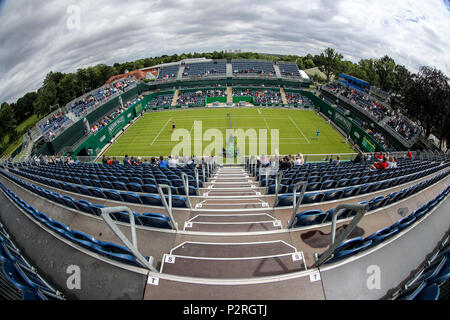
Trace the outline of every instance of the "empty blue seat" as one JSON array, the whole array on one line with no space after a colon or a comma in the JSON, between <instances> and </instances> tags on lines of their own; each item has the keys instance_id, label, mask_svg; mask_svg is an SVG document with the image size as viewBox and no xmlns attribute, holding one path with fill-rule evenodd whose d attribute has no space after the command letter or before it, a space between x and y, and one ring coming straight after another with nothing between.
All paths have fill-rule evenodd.
<instances>
[{"instance_id":1,"label":"empty blue seat","mask_svg":"<svg viewBox=\"0 0 450 320\"><path fill-rule=\"evenodd\" d=\"M102 199L106 198L105 194L104 194L102 189L101 188L93 187L89 189L90 192L92 196L99 198L104 198Z\"/></svg>"},{"instance_id":2,"label":"empty blue seat","mask_svg":"<svg viewBox=\"0 0 450 320\"><path fill-rule=\"evenodd\" d=\"M322 193L315 192L311 193L305 193L302 202L302 204L316 203L322 201L324 194ZM292 206L292 201L291 204ZM291 198L292 200L292 197Z\"/></svg>"},{"instance_id":3,"label":"empty blue seat","mask_svg":"<svg viewBox=\"0 0 450 320\"><path fill-rule=\"evenodd\" d=\"M142 186L143 192L147 193L158 194L158 189L156 185L154 184L145 184Z\"/></svg>"},{"instance_id":4,"label":"empty blue seat","mask_svg":"<svg viewBox=\"0 0 450 320\"><path fill-rule=\"evenodd\" d=\"M126 184L124 182L118 181L113 181L112 183L114 187L114 189L123 191L127 191Z\"/></svg>"},{"instance_id":5,"label":"empty blue seat","mask_svg":"<svg viewBox=\"0 0 450 320\"><path fill-rule=\"evenodd\" d=\"M100 183L101 183L101 187L105 188L106 189L114 189L114 187L112 183L110 181L106 180L101 180Z\"/></svg>"},{"instance_id":6,"label":"empty blue seat","mask_svg":"<svg viewBox=\"0 0 450 320\"><path fill-rule=\"evenodd\" d=\"M122 192L124 193L120 193L120 195L123 201L133 203L139 204L141 203L140 198L141 197L137 194L129 192Z\"/></svg>"},{"instance_id":7,"label":"empty blue seat","mask_svg":"<svg viewBox=\"0 0 450 320\"><path fill-rule=\"evenodd\" d=\"M143 213L139 218L143 225L145 226L158 228L171 229L169 217L159 214L147 213Z\"/></svg>"},{"instance_id":8,"label":"empty blue seat","mask_svg":"<svg viewBox=\"0 0 450 320\"><path fill-rule=\"evenodd\" d=\"M341 190L331 190L324 193L324 196L322 201L330 201L340 199L343 193L343 191Z\"/></svg>"},{"instance_id":9,"label":"empty blue seat","mask_svg":"<svg viewBox=\"0 0 450 320\"><path fill-rule=\"evenodd\" d=\"M337 181L337 183L336 188L340 188L348 186L348 185L350 182L350 180L346 178L344 178Z\"/></svg>"},{"instance_id":10,"label":"empty blue seat","mask_svg":"<svg viewBox=\"0 0 450 320\"><path fill-rule=\"evenodd\" d=\"M350 186L352 187L347 187L342 190L343 191L342 198L352 197L358 195L359 191L360 191L360 187L356 187Z\"/></svg>"},{"instance_id":11,"label":"empty blue seat","mask_svg":"<svg viewBox=\"0 0 450 320\"><path fill-rule=\"evenodd\" d=\"M306 191L316 191L321 189L322 187L322 183L320 182L311 182L307 184L307 185Z\"/></svg>"},{"instance_id":12,"label":"empty blue seat","mask_svg":"<svg viewBox=\"0 0 450 320\"><path fill-rule=\"evenodd\" d=\"M187 207L186 200L187 199L182 196L172 195L172 206L175 207L181 208L185 208ZM169 199L167 195L166 197L166 201L169 201Z\"/></svg>"},{"instance_id":13,"label":"empty blue seat","mask_svg":"<svg viewBox=\"0 0 450 320\"><path fill-rule=\"evenodd\" d=\"M369 192L370 192L372 186L371 185L371 184L366 183L368 184L364 184L360 186L359 194L365 194Z\"/></svg>"},{"instance_id":14,"label":"empty blue seat","mask_svg":"<svg viewBox=\"0 0 450 320\"><path fill-rule=\"evenodd\" d=\"M143 192L142 187L142 185L138 183L134 183L134 182L132 183L128 183L127 186L126 186L129 191L136 192Z\"/></svg>"},{"instance_id":15,"label":"empty blue seat","mask_svg":"<svg viewBox=\"0 0 450 320\"><path fill-rule=\"evenodd\" d=\"M95 187L101 188L103 187L100 181L96 179L91 179L91 185Z\"/></svg>"},{"instance_id":16,"label":"empty blue seat","mask_svg":"<svg viewBox=\"0 0 450 320\"><path fill-rule=\"evenodd\" d=\"M160 197L161 196L150 194L146 195L140 195L140 199L143 204L154 206L161 206L163 205Z\"/></svg>"},{"instance_id":17,"label":"empty blue seat","mask_svg":"<svg viewBox=\"0 0 450 320\"><path fill-rule=\"evenodd\" d=\"M399 300L414 300L426 286L426 282L418 282L409 287L407 291L403 292L399 297L396 298Z\"/></svg>"},{"instance_id":18,"label":"empty blue seat","mask_svg":"<svg viewBox=\"0 0 450 320\"><path fill-rule=\"evenodd\" d=\"M336 249L331 259L326 262L329 263L333 262L350 256L362 251L366 249L371 245L371 241L364 241L361 237L357 237L348 240L340 244Z\"/></svg>"},{"instance_id":19,"label":"empty blue seat","mask_svg":"<svg viewBox=\"0 0 450 320\"><path fill-rule=\"evenodd\" d=\"M100 246L98 246L97 251L101 254L109 258L114 259L121 262L134 265L136 266L140 266L136 261L134 257L131 252L127 248L113 243L107 242L102 242Z\"/></svg>"},{"instance_id":20,"label":"empty blue seat","mask_svg":"<svg viewBox=\"0 0 450 320\"><path fill-rule=\"evenodd\" d=\"M85 195L91 196L91 194L88 187L82 185L77 185L79 186L76 186L77 191L78 189L78 193Z\"/></svg>"},{"instance_id":21,"label":"empty blue seat","mask_svg":"<svg viewBox=\"0 0 450 320\"><path fill-rule=\"evenodd\" d=\"M90 207L92 204L90 202L83 199L81 199L76 202L75 201L75 205L79 208L78 209L86 213L91 213L91 211Z\"/></svg>"},{"instance_id":22,"label":"empty blue seat","mask_svg":"<svg viewBox=\"0 0 450 320\"><path fill-rule=\"evenodd\" d=\"M436 284L432 284L431 286L427 287L418 294L415 299L418 300L438 300L438 299L440 295L440 287Z\"/></svg>"},{"instance_id":23,"label":"empty blue seat","mask_svg":"<svg viewBox=\"0 0 450 320\"><path fill-rule=\"evenodd\" d=\"M365 238L365 241L372 241L372 245L375 245L380 242L390 237L399 231L398 230L396 227L389 226L391 227L388 227L381 229Z\"/></svg>"},{"instance_id":24,"label":"empty blue seat","mask_svg":"<svg viewBox=\"0 0 450 320\"><path fill-rule=\"evenodd\" d=\"M417 218L413 215L411 214L405 217L404 217L392 225L392 228L397 228L399 231L404 229L412 224L413 224L416 219Z\"/></svg>"},{"instance_id":25,"label":"empty blue seat","mask_svg":"<svg viewBox=\"0 0 450 320\"><path fill-rule=\"evenodd\" d=\"M122 201L122 199L119 192L115 190L103 190L104 193L108 199L116 201Z\"/></svg>"},{"instance_id":26,"label":"empty blue seat","mask_svg":"<svg viewBox=\"0 0 450 320\"><path fill-rule=\"evenodd\" d=\"M333 180L326 180L322 182L322 190L327 189L335 188L335 187L337 183L337 181Z\"/></svg>"},{"instance_id":27,"label":"empty blue seat","mask_svg":"<svg viewBox=\"0 0 450 320\"><path fill-rule=\"evenodd\" d=\"M369 206L369 211L371 210L375 210L381 207L381 203L384 198L384 196L381 196L381 195L374 198L373 198L368 202Z\"/></svg>"},{"instance_id":28,"label":"empty blue seat","mask_svg":"<svg viewBox=\"0 0 450 320\"><path fill-rule=\"evenodd\" d=\"M312 225L319 224L323 222L327 214L326 212L322 212L321 210L308 210L298 213L296 216L297 220L295 226L295 227L299 227Z\"/></svg>"},{"instance_id":29,"label":"empty blue seat","mask_svg":"<svg viewBox=\"0 0 450 320\"><path fill-rule=\"evenodd\" d=\"M25 291L32 290L32 287L28 285L25 281L21 276L17 270L14 262L7 260L2 263L2 270L8 281L17 288L22 291Z\"/></svg>"},{"instance_id":30,"label":"empty blue seat","mask_svg":"<svg viewBox=\"0 0 450 320\"><path fill-rule=\"evenodd\" d=\"M111 213L110 215L114 220L126 223L130 223L129 214L128 212L114 212L116 213ZM136 213L132 213L135 218L134 220L136 225L141 225L141 222L139 218L140 215Z\"/></svg>"}]
</instances>

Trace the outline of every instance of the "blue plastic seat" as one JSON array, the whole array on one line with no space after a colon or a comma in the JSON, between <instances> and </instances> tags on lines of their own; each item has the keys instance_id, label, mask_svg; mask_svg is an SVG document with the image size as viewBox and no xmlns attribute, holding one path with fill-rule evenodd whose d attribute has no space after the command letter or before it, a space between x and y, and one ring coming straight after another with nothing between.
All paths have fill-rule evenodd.
<instances>
[{"instance_id":1,"label":"blue plastic seat","mask_svg":"<svg viewBox=\"0 0 450 320\"><path fill-rule=\"evenodd\" d=\"M99 253L107 257L124 263L133 265L138 266L140 266L135 259L132 253L127 248L113 243L107 242L102 242L100 246L98 246L97 251Z\"/></svg>"},{"instance_id":2,"label":"blue plastic seat","mask_svg":"<svg viewBox=\"0 0 450 320\"><path fill-rule=\"evenodd\" d=\"M307 185L306 191L316 191L321 189L322 187L322 183L320 182L309 182Z\"/></svg>"},{"instance_id":3,"label":"blue plastic seat","mask_svg":"<svg viewBox=\"0 0 450 320\"><path fill-rule=\"evenodd\" d=\"M343 190L342 198L346 198L351 197L358 195L359 191L360 191L360 187L356 187L350 186L351 187L347 187L341 190Z\"/></svg>"},{"instance_id":4,"label":"blue plastic seat","mask_svg":"<svg viewBox=\"0 0 450 320\"><path fill-rule=\"evenodd\" d=\"M127 186L126 186L129 191L136 192L143 192L142 187L142 185L138 183L130 182L132 183L128 183Z\"/></svg>"},{"instance_id":5,"label":"blue plastic seat","mask_svg":"<svg viewBox=\"0 0 450 320\"><path fill-rule=\"evenodd\" d=\"M438 299L440 295L440 287L436 284L432 284L431 286L427 287L423 290L416 296L415 300L438 300Z\"/></svg>"},{"instance_id":6,"label":"blue plastic seat","mask_svg":"<svg viewBox=\"0 0 450 320\"><path fill-rule=\"evenodd\" d=\"M112 183L110 181L106 180L101 180L100 183L101 183L101 187L107 189L114 189L114 187Z\"/></svg>"},{"instance_id":7,"label":"blue plastic seat","mask_svg":"<svg viewBox=\"0 0 450 320\"><path fill-rule=\"evenodd\" d=\"M83 199L81 199L76 202L75 201L75 205L79 208L78 209L86 213L91 213L91 209L90 208L92 204L88 201Z\"/></svg>"},{"instance_id":8,"label":"blue plastic seat","mask_svg":"<svg viewBox=\"0 0 450 320\"><path fill-rule=\"evenodd\" d=\"M322 182L322 190L335 188L337 183L337 181L333 180L326 180Z\"/></svg>"},{"instance_id":9,"label":"blue plastic seat","mask_svg":"<svg viewBox=\"0 0 450 320\"><path fill-rule=\"evenodd\" d=\"M336 200L340 199L343 193L343 190L331 190L324 193L324 196L322 201L329 201Z\"/></svg>"},{"instance_id":10,"label":"blue plastic seat","mask_svg":"<svg viewBox=\"0 0 450 320\"><path fill-rule=\"evenodd\" d=\"M385 228L381 229L365 238L365 242L366 241L372 240L372 245L375 245L384 240L392 236L398 232L398 228L390 226Z\"/></svg>"},{"instance_id":11,"label":"blue plastic seat","mask_svg":"<svg viewBox=\"0 0 450 320\"><path fill-rule=\"evenodd\" d=\"M32 287L25 282L25 281L19 273L16 268L14 262L7 260L2 263L2 269L3 273L9 282L21 291L25 291L32 290Z\"/></svg>"},{"instance_id":12,"label":"blue plastic seat","mask_svg":"<svg viewBox=\"0 0 450 320\"><path fill-rule=\"evenodd\" d=\"M321 210L308 210L298 213L296 216L297 220L295 226L295 227L299 227L312 225L319 224L323 222L327 214L326 212L322 212Z\"/></svg>"},{"instance_id":13,"label":"blue plastic seat","mask_svg":"<svg viewBox=\"0 0 450 320\"><path fill-rule=\"evenodd\" d=\"M118 181L113 181L112 183L114 187L114 189L123 191L127 191L126 184L124 182Z\"/></svg>"},{"instance_id":14,"label":"blue plastic seat","mask_svg":"<svg viewBox=\"0 0 450 320\"><path fill-rule=\"evenodd\" d=\"M91 196L91 194L88 187L82 185L77 185L79 186L76 186L77 191L78 189L78 193L89 196Z\"/></svg>"},{"instance_id":15,"label":"blue plastic seat","mask_svg":"<svg viewBox=\"0 0 450 320\"><path fill-rule=\"evenodd\" d=\"M322 201L324 194L322 193L314 192L312 193L305 193L303 198L302 200L302 204L316 203ZM291 204L289 205L292 205L292 201ZM291 198L292 200L292 195Z\"/></svg>"},{"instance_id":16,"label":"blue plastic seat","mask_svg":"<svg viewBox=\"0 0 450 320\"><path fill-rule=\"evenodd\" d=\"M111 213L110 215L114 220L126 223L130 223L129 213L127 212L113 212L115 213ZM139 214L134 212L133 215L135 218L134 220L136 225L142 225L142 224L139 218L140 216Z\"/></svg>"},{"instance_id":17,"label":"blue plastic seat","mask_svg":"<svg viewBox=\"0 0 450 320\"><path fill-rule=\"evenodd\" d=\"M140 197L139 195L134 193L128 192L121 192L120 195L123 201L132 203L141 204Z\"/></svg>"},{"instance_id":18,"label":"blue plastic seat","mask_svg":"<svg viewBox=\"0 0 450 320\"><path fill-rule=\"evenodd\" d=\"M163 205L161 199L159 195L149 194L145 195L140 195L140 199L143 204L154 206L161 206Z\"/></svg>"},{"instance_id":19,"label":"blue plastic seat","mask_svg":"<svg viewBox=\"0 0 450 320\"><path fill-rule=\"evenodd\" d=\"M143 192L148 193L154 194L158 194L159 193L158 190L157 186L154 184L144 184L142 187Z\"/></svg>"},{"instance_id":20,"label":"blue plastic seat","mask_svg":"<svg viewBox=\"0 0 450 320\"><path fill-rule=\"evenodd\" d=\"M349 179L345 178L338 180L337 183L336 188L340 188L347 187L349 185L350 181Z\"/></svg>"},{"instance_id":21,"label":"blue plastic seat","mask_svg":"<svg viewBox=\"0 0 450 320\"><path fill-rule=\"evenodd\" d=\"M337 261L355 254L362 251L366 249L371 245L371 241L364 241L361 237L357 237L348 240L340 244L336 249L333 256L327 263L329 263Z\"/></svg>"},{"instance_id":22,"label":"blue plastic seat","mask_svg":"<svg viewBox=\"0 0 450 320\"><path fill-rule=\"evenodd\" d=\"M411 214L405 217L404 217L392 225L392 228L397 228L399 231L404 229L413 224L416 219L417 218L413 215Z\"/></svg>"},{"instance_id":23,"label":"blue plastic seat","mask_svg":"<svg viewBox=\"0 0 450 320\"><path fill-rule=\"evenodd\" d=\"M139 218L143 225L145 226L159 228L168 229L172 229L169 222L169 217L159 214L147 213L143 213Z\"/></svg>"},{"instance_id":24,"label":"blue plastic seat","mask_svg":"<svg viewBox=\"0 0 450 320\"><path fill-rule=\"evenodd\" d=\"M384 196L381 196L381 195L374 198L373 198L368 202L369 206L369 211L374 210L375 210L381 207L381 203L384 198Z\"/></svg>"},{"instance_id":25,"label":"blue plastic seat","mask_svg":"<svg viewBox=\"0 0 450 320\"><path fill-rule=\"evenodd\" d=\"M172 205L173 207L182 208L186 208L187 206L186 202L186 198L182 196L172 195ZM166 201L169 201L169 197L167 195L166 197Z\"/></svg>"},{"instance_id":26,"label":"blue plastic seat","mask_svg":"<svg viewBox=\"0 0 450 320\"><path fill-rule=\"evenodd\" d=\"M116 201L122 201L122 199L119 192L115 190L103 190L104 193L108 199Z\"/></svg>"},{"instance_id":27,"label":"blue plastic seat","mask_svg":"<svg viewBox=\"0 0 450 320\"><path fill-rule=\"evenodd\" d=\"M99 198L104 198L102 199L106 198L105 194L104 194L102 189L100 188L95 187L91 187L89 190L92 196Z\"/></svg>"}]
</instances>

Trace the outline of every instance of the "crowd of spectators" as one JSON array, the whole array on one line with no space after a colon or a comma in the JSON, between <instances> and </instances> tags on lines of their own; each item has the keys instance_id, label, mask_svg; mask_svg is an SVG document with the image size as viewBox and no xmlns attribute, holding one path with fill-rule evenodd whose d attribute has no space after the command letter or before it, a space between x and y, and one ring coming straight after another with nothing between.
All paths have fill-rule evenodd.
<instances>
[{"instance_id":1,"label":"crowd of spectators","mask_svg":"<svg viewBox=\"0 0 450 320\"><path fill-rule=\"evenodd\" d=\"M250 96L254 98L255 103L262 104L272 103L277 104L281 104L282 102L281 94L279 91L275 91L270 89L263 89L259 90L251 89L233 89L233 96Z\"/></svg>"},{"instance_id":2,"label":"crowd of spectators","mask_svg":"<svg viewBox=\"0 0 450 320\"><path fill-rule=\"evenodd\" d=\"M180 91L178 96L177 105L204 105L207 94L207 92L203 90L199 90L195 92L184 92Z\"/></svg>"},{"instance_id":3,"label":"crowd of spectators","mask_svg":"<svg viewBox=\"0 0 450 320\"><path fill-rule=\"evenodd\" d=\"M353 89L343 86L338 83L328 83L327 86L328 90L332 92L335 95L343 97L347 99L352 103L362 108L367 111L371 114L379 121L386 117L390 116L392 114L392 110L386 106L382 104L377 101L372 100L369 96L355 89Z\"/></svg>"},{"instance_id":4,"label":"crowd of spectators","mask_svg":"<svg viewBox=\"0 0 450 320\"><path fill-rule=\"evenodd\" d=\"M92 132L95 134L97 133L118 117L124 112L132 105L140 101L143 97L141 96L125 103L123 107L121 106L120 106L112 112L108 114L105 116L91 127Z\"/></svg>"},{"instance_id":5,"label":"crowd of spectators","mask_svg":"<svg viewBox=\"0 0 450 320\"><path fill-rule=\"evenodd\" d=\"M388 125L395 130L395 131L408 140L412 138L413 136L419 132L419 129L413 124L407 120L405 119L400 115L394 115L387 123Z\"/></svg>"},{"instance_id":6,"label":"crowd of spectators","mask_svg":"<svg viewBox=\"0 0 450 320\"><path fill-rule=\"evenodd\" d=\"M44 136L46 136L51 139L51 140L55 138L59 132L63 130L67 125L68 124L72 122L63 111L61 111L57 113L48 118L47 119L47 120L40 124L40 128Z\"/></svg>"},{"instance_id":7,"label":"crowd of spectators","mask_svg":"<svg viewBox=\"0 0 450 320\"><path fill-rule=\"evenodd\" d=\"M122 161L124 165L137 166L143 165L147 165L152 167L169 168L174 168L188 166L195 166L197 167L202 164L205 164L207 161L212 162L216 161L216 157L212 156L206 158L204 157L197 157L194 155L189 157L185 156L176 156L170 155L166 157L162 156L158 157L152 157L148 158L136 157L125 155ZM102 159L102 163L111 165L116 164L120 164L120 161L115 157L107 157L104 155Z\"/></svg>"},{"instance_id":8,"label":"crowd of spectators","mask_svg":"<svg viewBox=\"0 0 450 320\"><path fill-rule=\"evenodd\" d=\"M112 97L122 93L126 91L128 87L132 86L135 82L135 78L129 78L125 79L122 79L94 92L90 94L86 97L75 102L70 106L68 106L68 110L79 116L82 114L86 114L93 107L100 102L105 102Z\"/></svg>"},{"instance_id":9,"label":"crowd of spectators","mask_svg":"<svg viewBox=\"0 0 450 320\"><path fill-rule=\"evenodd\" d=\"M286 97L288 104L292 104L304 106L305 105L313 105L309 98L308 98L304 96L300 93L292 92L286 92Z\"/></svg>"},{"instance_id":10,"label":"crowd of spectators","mask_svg":"<svg viewBox=\"0 0 450 320\"><path fill-rule=\"evenodd\" d=\"M152 107L166 106L170 106L172 103L173 98L173 94L167 94L165 95L161 95L154 97L148 102L147 106Z\"/></svg>"}]
</instances>

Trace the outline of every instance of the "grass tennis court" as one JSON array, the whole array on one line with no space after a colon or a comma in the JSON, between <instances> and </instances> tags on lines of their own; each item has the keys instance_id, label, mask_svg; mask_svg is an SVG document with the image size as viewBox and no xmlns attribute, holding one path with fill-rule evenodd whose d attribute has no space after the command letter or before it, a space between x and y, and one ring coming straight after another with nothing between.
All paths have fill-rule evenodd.
<instances>
[{"instance_id":1,"label":"grass tennis court","mask_svg":"<svg viewBox=\"0 0 450 320\"><path fill-rule=\"evenodd\" d=\"M231 113L231 129L255 129L259 136L259 129L267 129L267 153L271 152L271 140L270 129L279 129L279 154L295 154L299 152L307 154L351 153L355 152L349 143L322 118L313 111L272 108L254 108L194 109L147 113L139 119L105 152L106 156L122 156L126 154L130 156L155 156L171 154L172 149L180 141L171 141L172 131L172 122L174 122L177 129L185 129L191 133L192 145L191 151L194 155L194 121L202 121L203 133L209 129L217 129L222 131L225 148L226 140L226 131L230 126L230 120L227 114ZM208 145L212 141L203 141L203 149ZM249 151L248 138L246 140L246 155ZM316 139L316 133L319 128L320 136ZM245 153L241 149L241 154Z\"/></svg>"}]
</instances>

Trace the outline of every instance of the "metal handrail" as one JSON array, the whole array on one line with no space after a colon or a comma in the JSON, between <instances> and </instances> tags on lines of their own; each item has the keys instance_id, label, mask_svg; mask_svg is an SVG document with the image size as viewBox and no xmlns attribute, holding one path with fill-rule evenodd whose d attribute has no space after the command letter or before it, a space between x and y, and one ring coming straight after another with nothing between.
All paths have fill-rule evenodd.
<instances>
[{"instance_id":1,"label":"metal handrail","mask_svg":"<svg viewBox=\"0 0 450 320\"><path fill-rule=\"evenodd\" d=\"M170 223L173 229L177 230L178 232L178 224L173 217L172 208L172 192L169 185L161 184L159 185L158 186L158 191L162 201L167 213L168 213L170 219ZM169 202L167 202L162 188L166 188L168 190Z\"/></svg>"},{"instance_id":2,"label":"metal handrail","mask_svg":"<svg viewBox=\"0 0 450 320\"><path fill-rule=\"evenodd\" d=\"M283 174L284 173L280 172L276 175L276 182L275 197L275 201L273 207L277 207L276 206L278 203L278 197L281 181L282 177L283 179Z\"/></svg>"},{"instance_id":3,"label":"metal handrail","mask_svg":"<svg viewBox=\"0 0 450 320\"><path fill-rule=\"evenodd\" d=\"M154 258L150 255L148 262L145 258L139 251L137 245L137 240L135 222L135 217L132 211L128 207L124 206L115 207L101 208L101 217L114 233L133 254L139 264L143 266L153 272L159 273L159 271L153 266ZM132 244L123 233L112 219L109 214L123 211L128 212L129 216L131 233L132 237Z\"/></svg>"},{"instance_id":4,"label":"metal handrail","mask_svg":"<svg viewBox=\"0 0 450 320\"><path fill-rule=\"evenodd\" d=\"M341 204L337 206L332 215L331 235L329 248L318 258L312 267L318 267L331 258L333 254L336 249L347 237L351 233L368 210L370 205L366 204ZM336 241L335 239L337 216L338 212L343 209L348 209L357 211L357 213L352 220L347 226L344 231L340 234ZM315 258L318 256L315 254Z\"/></svg>"},{"instance_id":5,"label":"metal handrail","mask_svg":"<svg viewBox=\"0 0 450 320\"><path fill-rule=\"evenodd\" d=\"M299 207L302 202L307 186L308 181L300 181L294 185L293 192L293 212L290 219L287 224L287 229L292 228L292 227L296 221L296 217L297 213ZM297 202L297 191L300 187L299 199Z\"/></svg>"},{"instance_id":6,"label":"metal handrail","mask_svg":"<svg viewBox=\"0 0 450 320\"><path fill-rule=\"evenodd\" d=\"M190 208L192 207L191 204L189 196L189 178L187 174L183 172L181 175L181 177L183 181L186 195L188 204L189 209Z\"/></svg>"}]
</instances>

